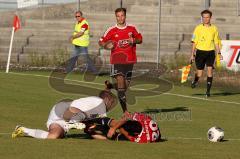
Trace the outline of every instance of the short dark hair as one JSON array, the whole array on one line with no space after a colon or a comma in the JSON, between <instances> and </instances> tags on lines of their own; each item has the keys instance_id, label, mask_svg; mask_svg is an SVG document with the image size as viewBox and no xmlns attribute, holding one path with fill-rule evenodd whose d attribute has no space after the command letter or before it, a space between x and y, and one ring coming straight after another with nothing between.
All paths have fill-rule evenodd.
<instances>
[{"instance_id":1,"label":"short dark hair","mask_svg":"<svg viewBox=\"0 0 240 159\"><path fill-rule=\"evenodd\" d=\"M124 129L125 130L129 133L129 135L134 137L135 136L140 134L143 128L142 127L141 123L140 123L137 121L130 120L128 121L124 124L122 126Z\"/></svg>"},{"instance_id":2,"label":"short dark hair","mask_svg":"<svg viewBox=\"0 0 240 159\"><path fill-rule=\"evenodd\" d=\"M75 14L80 13L81 17L83 15L82 11L79 10L75 12Z\"/></svg>"},{"instance_id":3,"label":"short dark hair","mask_svg":"<svg viewBox=\"0 0 240 159\"><path fill-rule=\"evenodd\" d=\"M115 10L115 14L117 14L119 12L124 12L125 16L126 15L126 11L127 13L126 8L118 8Z\"/></svg>"},{"instance_id":4,"label":"short dark hair","mask_svg":"<svg viewBox=\"0 0 240 159\"><path fill-rule=\"evenodd\" d=\"M203 16L203 14L209 14L211 18L212 16L212 12L209 10L204 10L201 12L201 16Z\"/></svg>"},{"instance_id":5,"label":"short dark hair","mask_svg":"<svg viewBox=\"0 0 240 159\"><path fill-rule=\"evenodd\" d=\"M109 90L104 90L99 93L99 97L103 99L103 100L106 99L113 100L113 103L110 105L106 104L106 110L107 112L114 108L115 107L117 103L116 102L116 96Z\"/></svg>"},{"instance_id":6,"label":"short dark hair","mask_svg":"<svg viewBox=\"0 0 240 159\"><path fill-rule=\"evenodd\" d=\"M99 93L99 97L103 99L107 97L114 97L113 93L110 92L112 91L104 90Z\"/></svg>"}]
</instances>

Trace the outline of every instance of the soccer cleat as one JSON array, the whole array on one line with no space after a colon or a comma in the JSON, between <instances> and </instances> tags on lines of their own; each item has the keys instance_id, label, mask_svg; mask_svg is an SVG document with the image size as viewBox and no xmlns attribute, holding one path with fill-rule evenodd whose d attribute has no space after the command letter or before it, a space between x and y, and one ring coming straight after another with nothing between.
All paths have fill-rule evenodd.
<instances>
[{"instance_id":1,"label":"soccer cleat","mask_svg":"<svg viewBox=\"0 0 240 159\"><path fill-rule=\"evenodd\" d=\"M114 84L110 83L111 82L107 80L106 79L105 84L106 89L113 89L113 85Z\"/></svg>"},{"instance_id":2,"label":"soccer cleat","mask_svg":"<svg viewBox=\"0 0 240 159\"><path fill-rule=\"evenodd\" d=\"M207 96L205 97L210 97L210 92L208 90L205 95Z\"/></svg>"},{"instance_id":3,"label":"soccer cleat","mask_svg":"<svg viewBox=\"0 0 240 159\"><path fill-rule=\"evenodd\" d=\"M193 81L192 80L191 87L191 88L195 88L197 86L197 82Z\"/></svg>"},{"instance_id":4,"label":"soccer cleat","mask_svg":"<svg viewBox=\"0 0 240 159\"><path fill-rule=\"evenodd\" d=\"M24 136L24 134L23 127L21 125L17 125L15 128L15 129L12 134L12 138L15 139L13 138Z\"/></svg>"},{"instance_id":5,"label":"soccer cleat","mask_svg":"<svg viewBox=\"0 0 240 159\"><path fill-rule=\"evenodd\" d=\"M76 129L81 130L87 127L86 126L84 123L76 122L78 123L66 123L66 127L68 130L71 129Z\"/></svg>"}]
</instances>

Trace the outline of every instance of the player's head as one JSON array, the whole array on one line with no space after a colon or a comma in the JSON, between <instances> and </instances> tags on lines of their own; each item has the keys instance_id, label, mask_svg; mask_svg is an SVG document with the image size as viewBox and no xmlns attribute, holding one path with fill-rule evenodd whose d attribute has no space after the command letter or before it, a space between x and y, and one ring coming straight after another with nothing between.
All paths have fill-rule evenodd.
<instances>
[{"instance_id":1,"label":"player's head","mask_svg":"<svg viewBox=\"0 0 240 159\"><path fill-rule=\"evenodd\" d=\"M209 24L212 16L212 12L208 10L203 10L201 13L202 20L203 24Z\"/></svg>"},{"instance_id":2,"label":"player's head","mask_svg":"<svg viewBox=\"0 0 240 159\"><path fill-rule=\"evenodd\" d=\"M129 133L130 136L135 136L140 134L142 130L142 126L138 121L134 121L130 120L128 121L122 126L124 129L125 130Z\"/></svg>"},{"instance_id":3,"label":"player's head","mask_svg":"<svg viewBox=\"0 0 240 159\"><path fill-rule=\"evenodd\" d=\"M108 90L104 90L99 93L99 97L103 99L106 106L106 110L107 112L109 111L116 106L117 102L116 96L110 91Z\"/></svg>"},{"instance_id":4,"label":"player's head","mask_svg":"<svg viewBox=\"0 0 240 159\"><path fill-rule=\"evenodd\" d=\"M83 15L81 11L79 10L75 12L75 17L77 21L80 21L82 19L82 15Z\"/></svg>"},{"instance_id":5,"label":"player's head","mask_svg":"<svg viewBox=\"0 0 240 159\"><path fill-rule=\"evenodd\" d=\"M124 8L118 8L115 10L115 14L118 26L119 25L124 25L126 22L126 9Z\"/></svg>"}]
</instances>

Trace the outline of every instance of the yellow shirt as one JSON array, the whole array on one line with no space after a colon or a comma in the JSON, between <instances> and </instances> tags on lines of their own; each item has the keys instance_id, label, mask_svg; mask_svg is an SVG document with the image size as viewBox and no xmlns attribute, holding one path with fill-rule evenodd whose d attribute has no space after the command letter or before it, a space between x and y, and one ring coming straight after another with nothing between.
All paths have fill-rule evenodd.
<instances>
[{"instance_id":1,"label":"yellow shirt","mask_svg":"<svg viewBox=\"0 0 240 159\"><path fill-rule=\"evenodd\" d=\"M202 24L200 24L196 26L194 32L193 31L192 42L194 42L196 44L196 48L199 50L208 51L215 50L215 45L219 44L220 40L218 30L216 26L212 24L209 26L205 26Z\"/></svg>"},{"instance_id":2,"label":"yellow shirt","mask_svg":"<svg viewBox=\"0 0 240 159\"><path fill-rule=\"evenodd\" d=\"M75 29L73 35L75 35L81 31L82 30L82 26L85 24L88 25L88 29L86 30L84 30L84 34L78 38L74 39L72 42L72 44L79 46L85 47L89 47L88 46L90 42L89 37L90 37L89 34L89 25L87 21L85 20L87 19L83 19L79 24L78 21L75 25Z\"/></svg>"}]
</instances>

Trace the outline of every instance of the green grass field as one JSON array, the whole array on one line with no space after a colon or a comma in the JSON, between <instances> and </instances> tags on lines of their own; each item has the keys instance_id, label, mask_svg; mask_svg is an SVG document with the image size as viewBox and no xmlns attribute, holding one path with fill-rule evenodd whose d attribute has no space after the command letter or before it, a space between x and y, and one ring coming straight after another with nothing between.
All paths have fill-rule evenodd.
<instances>
[{"instance_id":1,"label":"green grass field","mask_svg":"<svg viewBox=\"0 0 240 159\"><path fill-rule=\"evenodd\" d=\"M84 93L78 94L65 93L57 91L50 87L48 77L51 72L20 72L6 74L0 71L0 158L5 159L15 159L38 158L45 159L49 158L68 159L81 158L79 159L92 158L107 158L111 159L120 158L134 158L181 159L200 159L204 158L231 159L235 159L240 158L239 148L240 146L240 114L240 92L227 93L222 90L212 89L213 96L206 100L204 96L205 88L198 88L194 89L184 86L175 86L169 91L161 95L137 98L137 102L133 105L129 106L129 111L150 112L157 121L160 127L162 135L165 140L162 142L150 144L138 144L129 142L105 141L98 141L84 138L83 132L71 131L68 138L60 140L40 140L24 137L15 139L11 139L11 133L17 124L21 124L27 127L47 130L45 124L51 107L58 101L65 98L77 98L85 96ZM207 140L206 134L208 129L216 125L222 127L225 131L225 141L218 143L212 143ZM69 83L94 87L103 88L103 82L107 77L99 77L92 83L76 82L82 80L82 76L78 74L69 75ZM108 114L111 117L118 118L122 115L119 104L113 111Z\"/></svg>"}]
</instances>

